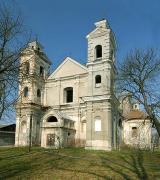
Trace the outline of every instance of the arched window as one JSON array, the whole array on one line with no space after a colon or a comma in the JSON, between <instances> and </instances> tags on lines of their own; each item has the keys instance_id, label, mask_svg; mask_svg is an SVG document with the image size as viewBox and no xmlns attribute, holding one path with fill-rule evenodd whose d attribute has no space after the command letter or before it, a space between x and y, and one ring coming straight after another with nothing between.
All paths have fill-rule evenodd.
<instances>
[{"instance_id":1,"label":"arched window","mask_svg":"<svg viewBox=\"0 0 160 180\"><path fill-rule=\"evenodd\" d=\"M41 92L39 88L37 91L37 97L41 97Z\"/></svg>"},{"instance_id":2,"label":"arched window","mask_svg":"<svg viewBox=\"0 0 160 180\"><path fill-rule=\"evenodd\" d=\"M96 59L99 58L103 57L102 56L102 46L101 45L97 45L95 48L95 53Z\"/></svg>"},{"instance_id":3,"label":"arched window","mask_svg":"<svg viewBox=\"0 0 160 180\"><path fill-rule=\"evenodd\" d=\"M30 66L29 62L26 62L26 74L29 74Z\"/></svg>"},{"instance_id":4,"label":"arched window","mask_svg":"<svg viewBox=\"0 0 160 180\"><path fill-rule=\"evenodd\" d=\"M73 102L73 88L72 87L68 87L64 89L64 102L68 103Z\"/></svg>"},{"instance_id":5,"label":"arched window","mask_svg":"<svg viewBox=\"0 0 160 180\"><path fill-rule=\"evenodd\" d=\"M49 118L48 116L47 122L58 122L57 118L54 116L50 116Z\"/></svg>"},{"instance_id":6,"label":"arched window","mask_svg":"<svg viewBox=\"0 0 160 180\"><path fill-rule=\"evenodd\" d=\"M24 97L28 97L29 93L28 91L28 87L25 87L24 90Z\"/></svg>"},{"instance_id":7,"label":"arched window","mask_svg":"<svg viewBox=\"0 0 160 180\"><path fill-rule=\"evenodd\" d=\"M95 130L96 132L101 131L101 119L98 115L98 117L95 117Z\"/></svg>"}]
</instances>

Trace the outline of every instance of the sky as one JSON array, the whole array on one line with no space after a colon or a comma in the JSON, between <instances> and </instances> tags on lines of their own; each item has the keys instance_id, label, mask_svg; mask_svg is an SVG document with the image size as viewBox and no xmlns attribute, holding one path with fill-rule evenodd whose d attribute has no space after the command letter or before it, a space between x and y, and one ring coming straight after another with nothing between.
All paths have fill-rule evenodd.
<instances>
[{"instance_id":1,"label":"sky","mask_svg":"<svg viewBox=\"0 0 160 180\"><path fill-rule=\"evenodd\" d=\"M43 45L45 53L52 62L51 72L63 61L65 57L69 56L82 64L87 63L87 44L86 35L92 31L95 27L94 23L105 18L108 22L115 34L117 47L116 58L116 62L121 62L129 51L136 48L148 48L152 47L160 49L160 0L62 0L7 0L10 1L14 1L20 10L23 17L26 29L32 32L32 37L37 37L39 42Z\"/></svg>"},{"instance_id":2,"label":"sky","mask_svg":"<svg viewBox=\"0 0 160 180\"><path fill-rule=\"evenodd\" d=\"M37 37L40 43L42 44L47 55L53 64L52 69L54 69L63 61L65 57L69 56L83 64L87 63L87 44L86 35L94 29L95 27L94 23L104 18L106 19L114 32L116 37L117 49L117 62L121 62L125 56L131 49L140 48L148 48L152 47L159 48L160 40L160 1L158 0L87 0L24 0L16 0L17 3L23 15L25 24L28 29L32 31L33 37Z\"/></svg>"}]
</instances>

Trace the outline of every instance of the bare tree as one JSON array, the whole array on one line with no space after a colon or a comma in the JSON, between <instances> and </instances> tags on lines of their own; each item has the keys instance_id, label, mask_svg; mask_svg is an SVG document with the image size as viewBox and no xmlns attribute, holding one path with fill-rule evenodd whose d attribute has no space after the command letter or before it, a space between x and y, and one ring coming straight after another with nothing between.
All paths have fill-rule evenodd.
<instances>
[{"instance_id":1,"label":"bare tree","mask_svg":"<svg viewBox=\"0 0 160 180\"><path fill-rule=\"evenodd\" d=\"M158 51L154 49L140 50L142 49L137 49L135 50L130 52L126 57L119 67L119 73L117 81L117 87L120 92L124 92L128 93L143 106L144 109L151 121L155 127L160 137L160 123L159 119L160 111L160 56L158 56Z\"/></svg>"},{"instance_id":2,"label":"bare tree","mask_svg":"<svg viewBox=\"0 0 160 180\"><path fill-rule=\"evenodd\" d=\"M19 66L20 66L19 61L20 55L23 49L25 48L29 41L29 36L27 32L24 27L22 16L19 11L17 11L16 5L12 3L8 4L2 1L0 4L0 118L1 120L2 116L6 110L11 109L16 99L17 95L18 84Z\"/></svg>"}]
</instances>

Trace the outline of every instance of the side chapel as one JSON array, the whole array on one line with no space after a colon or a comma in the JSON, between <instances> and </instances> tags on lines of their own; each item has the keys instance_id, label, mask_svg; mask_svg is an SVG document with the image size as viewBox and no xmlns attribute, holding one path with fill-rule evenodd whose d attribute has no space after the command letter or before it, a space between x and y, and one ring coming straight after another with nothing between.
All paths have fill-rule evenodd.
<instances>
[{"instance_id":1,"label":"side chapel","mask_svg":"<svg viewBox=\"0 0 160 180\"><path fill-rule=\"evenodd\" d=\"M28 145L31 138L31 144L40 145L43 147L57 147L79 146L87 148L85 149L107 150L111 150L117 147L120 141L120 128L118 107L119 103L115 95L114 88L115 75L116 73L115 62L116 46L115 37L111 29L106 20L102 20L95 23L95 29L86 36L88 43L88 57L86 65L83 65L70 57L66 57L64 60L52 74L49 74L49 70L51 62L47 57L40 43L36 41L29 43L27 48L22 52L20 62L21 66L19 78L20 78L19 93L20 98L16 105L16 146L23 146Z\"/></svg>"}]
</instances>

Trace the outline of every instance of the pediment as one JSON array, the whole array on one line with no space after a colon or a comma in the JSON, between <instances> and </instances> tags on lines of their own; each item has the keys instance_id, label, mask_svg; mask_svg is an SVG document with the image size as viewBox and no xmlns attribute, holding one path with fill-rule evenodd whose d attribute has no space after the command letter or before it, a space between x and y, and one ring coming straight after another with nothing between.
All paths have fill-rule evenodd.
<instances>
[{"instance_id":1,"label":"pediment","mask_svg":"<svg viewBox=\"0 0 160 180\"><path fill-rule=\"evenodd\" d=\"M67 57L59 66L49 77L48 79L52 79L71 76L77 75L84 74L88 72L86 67L82 65L76 61L69 57Z\"/></svg>"},{"instance_id":2,"label":"pediment","mask_svg":"<svg viewBox=\"0 0 160 180\"><path fill-rule=\"evenodd\" d=\"M101 27L99 27L97 28L91 32L85 37L90 38L101 36L104 35L110 31L109 29Z\"/></svg>"}]
</instances>

